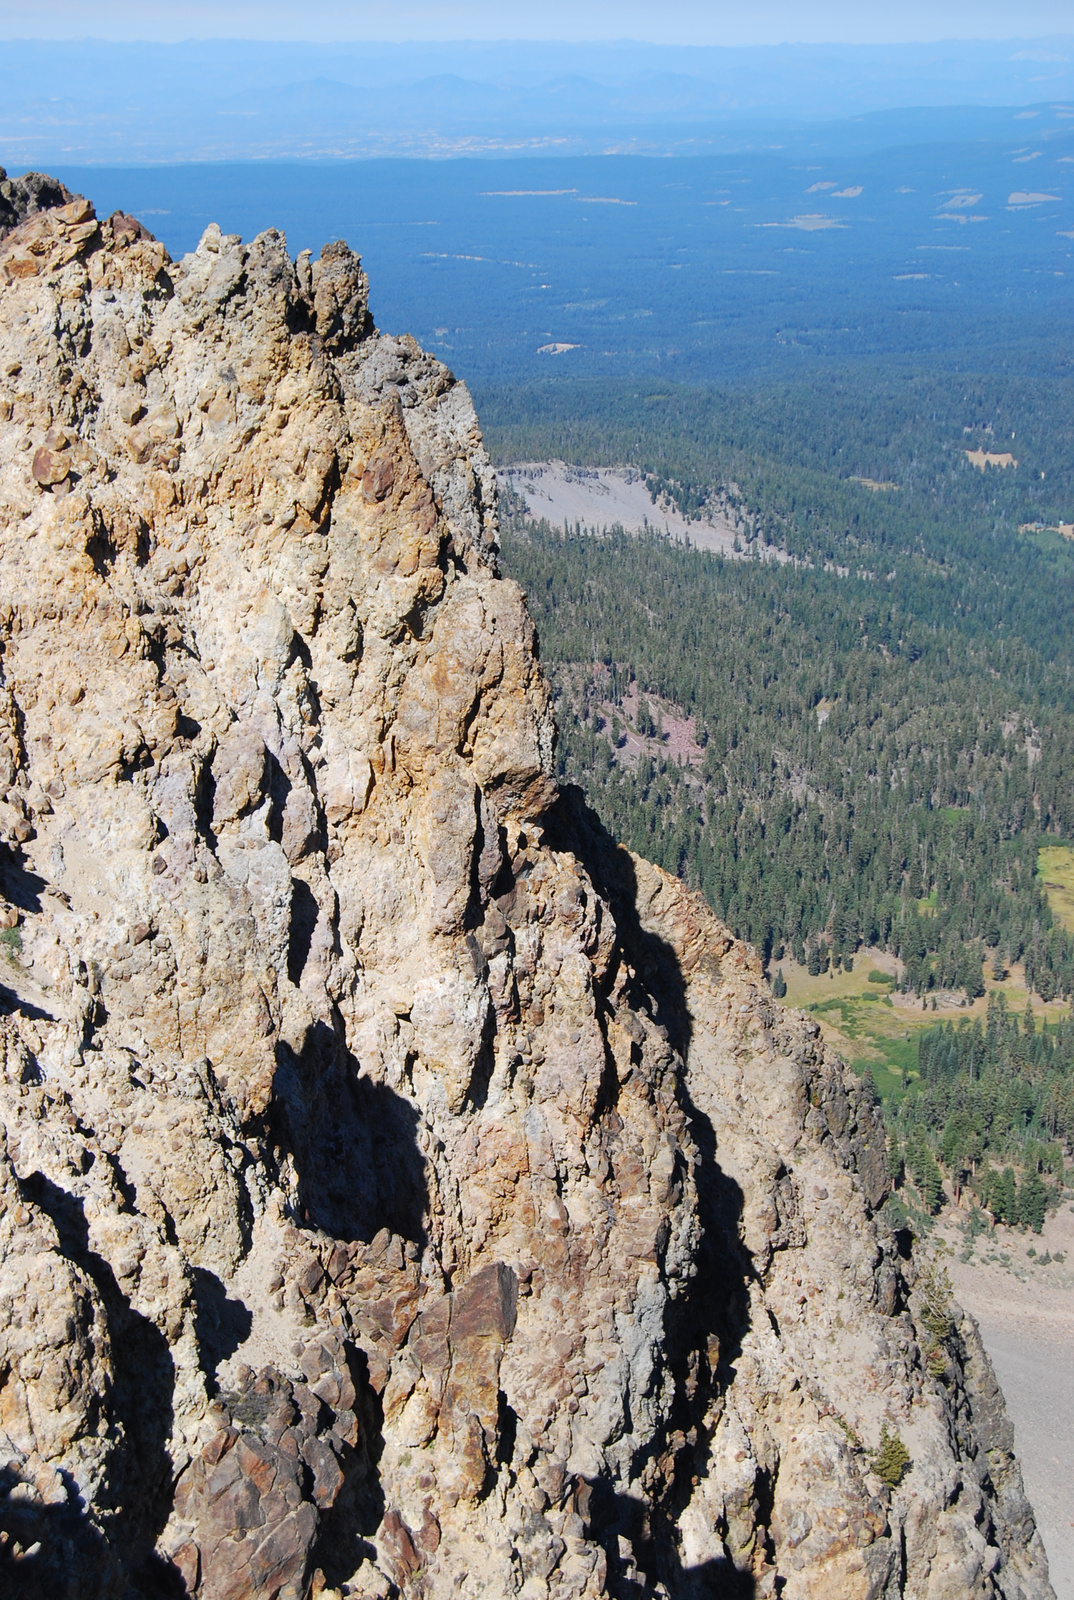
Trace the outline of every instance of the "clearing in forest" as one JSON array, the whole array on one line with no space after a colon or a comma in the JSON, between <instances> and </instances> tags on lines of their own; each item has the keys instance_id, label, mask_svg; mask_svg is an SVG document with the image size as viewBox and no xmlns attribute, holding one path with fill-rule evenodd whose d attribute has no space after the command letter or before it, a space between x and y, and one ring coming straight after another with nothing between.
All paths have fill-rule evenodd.
<instances>
[{"instance_id":1,"label":"clearing in forest","mask_svg":"<svg viewBox=\"0 0 1074 1600\"><path fill-rule=\"evenodd\" d=\"M500 484L525 501L529 517L547 520L553 527L579 524L594 531L620 525L628 532L650 531L667 534L672 539L732 557L742 552L743 535L748 540L750 532L748 521L713 506L703 519L687 520L673 504L655 504L643 475L634 468L578 467L557 461L518 463L498 469ZM779 560L783 553L766 550L766 558Z\"/></svg>"},{"instance_id":2,"label":"clearing in forest","mask_svg":"<svg viewBox=\"0 0 1074 1600\"><path fill-rule=\"evenodd\" d=\"M1074 932L1074 847L1067 845L1041 847L1038 856L1038 875L1046 892L1054 916L1069 931Z\"/></svg>"},{"instance_id":3,"label":"clearing in forest","mask_svg":"<svg viewBox=\"0 0 1074 1600\"><path fill-rule=\"evenodd\" d=\"M788 955L770 963L770 973L782 968L788 990L782 1004L806 1010L820 1025L824 1039L858 1072L869 1071L883 1100L896 1096L918 1077L917 1035L939 1023L986 1018L989 993L1003 990L1010 1013L1020 1015L1031 998L1025 986L1023 966L1015 964L1002 982L985 975L986 995L968 1004L956 993L941 993L923 1003L919 996L902 994L895 987L901 966L889 952L865 948L855 954L853 970L811 975ZM1055 1023L1068 1014L1067 1002L1055 1001L1045 1004L1034 994L1031 1002L1038 1021ZM1068 860L1070 907L1074 917L1074 850L1063 846L1060 851Z\"/></svg>"}]
</instances>

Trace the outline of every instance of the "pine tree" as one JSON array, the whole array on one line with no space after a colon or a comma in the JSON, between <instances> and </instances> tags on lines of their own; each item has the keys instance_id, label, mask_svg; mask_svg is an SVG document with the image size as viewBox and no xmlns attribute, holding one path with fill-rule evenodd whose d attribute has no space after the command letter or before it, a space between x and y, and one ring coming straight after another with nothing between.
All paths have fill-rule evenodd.
<instances>
[{"instance_id":1,"label":"pine tree","mask_svg":"<svg viewBox=\"0 0 1074 1600\"><path fill-rule=\"evenodd\" d=\"M908 1450L897 1433L891 1433L885 1422L882 1426L879 1445L871 1460L872 1469L885 1485L891 1488L897 1488L912 1464Z\"/></svg>"},{"instance_id":2,"label":"pine tree","mask_svg":"<svg viewBox=\"0 0 1074 1600\"><path fill-rule=\"evenodd\" d=\"M996 1174L990 1186L990 1207L997 1221L1011 1224L1017 1221L1017 1198L1015 1176L1012 1168L1007 1166L1001 1174Z\"/></svg>"},{"instance_id":3,"label":"pine tree","mask_svg":"<svg viewBox=\"0 0 1074 1600\"><path fill-rule=\"evenodd\" d=\"M1018 1221L1022 1226L1030 1227L1035 1234L1041 1234L1046 1214L1047 1188L1036 1171L1029 1171L1018 1191L1017 1204Z\"/></svg>"},{"instance_id":4,"label":"pine tree","mask_svg":"<svg viewBox=\"0 0 1074 1600\"><path fill-rule=\"evenodd\" d=\"M980 1134L975 1130L968 1137L965 1154L973 1174L976 1175L979 1163L983 1155L983 1144Z\"/></svg>"},{"instance_id":5,"label":"pine tree","mask_svg":"<svg viewBox=\"0 0 1074 1600\"><path fill-rule=\"evenodd\" d=\"M943 1198L942 1175L920 1127L915 1127L907 1144L906 1156L908 1165L922 1201L928 1211L933 1214L939 1209Z\"/></svg>"},{"instance_id":6,"label":"pine tree","mask_svg":"<svg viewBox=\"0 0 1074 1600\"><path fill-rule=\"evenodd\" d=\"M891 1183L893 1192L902 1180L903 1174L903 1159L896 1132L892 1131L889 1137L887 1155L887 1170Z\"/></svg>"},{"instance_id":7,"label":"pine tree","mask_svg":"<svg viewBox=\"0 0 1074 1600\"><path fill-rule=\"evenodd\" d=\"M943 1201L943 1187L941 1171L930 1151L926 1151L920 1167L915 1174L915 1181L927 1210L931 1213L938 1212Z\"/></svg>"},{"instance_id":8,"label":"pine tree","mask_svg":"<svg viewBox=\"0 0 1074 1600\"><path fill-rule=\"evenodd\" d=\"M774 977L772 985L772 990L773 994L776 999L781 999L785 997L787 992L787 984L783 973L782 968L778 968Z\"/></svg>"},{"instance_id":9,"label":"pine tree","mask_svg":"<svg viewBox=\"0 0 1074 1600\"><path fill-rule=\"evenodd\" d=\"M963 949L958 965L957 983L959 987L963 988L968 998L973 999L982 996L985 992L982 955L980 947L975 944L969 944Z\"/></svg>"}]
</instances>

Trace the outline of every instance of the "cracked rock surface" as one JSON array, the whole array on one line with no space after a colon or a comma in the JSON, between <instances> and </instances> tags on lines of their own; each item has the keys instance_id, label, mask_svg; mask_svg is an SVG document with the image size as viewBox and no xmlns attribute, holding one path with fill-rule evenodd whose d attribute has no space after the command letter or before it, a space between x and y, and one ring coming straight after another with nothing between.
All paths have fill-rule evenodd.
<instances>
[{"instance_id":1,"label":"cracked rock surface","mask_svg":"<svg viewBox=\"0 0 1074 1600\"><path fill-rule=\"evenodd\" d=\"M278 233L244 244L213 227L180 263L122 212L105 220L47 179L0 184L0 1508L0 1577L5 1594L213 1600L491 1596L543 1600L728 1595L807 1600L1048 1600L1052 1593L998 1389L973 1323L874 1216L886 1185L874 1103L805 1018L773 1004L756 958L680 883L620 849L554 776L551 704L522 593L497 572L495 483L466 388L411 340L375 332L359 260L341 243L292 262ZM895 1488L871 1470L883 1426L902 1437L913 1465Z\"/></svg>"}]
</instances>

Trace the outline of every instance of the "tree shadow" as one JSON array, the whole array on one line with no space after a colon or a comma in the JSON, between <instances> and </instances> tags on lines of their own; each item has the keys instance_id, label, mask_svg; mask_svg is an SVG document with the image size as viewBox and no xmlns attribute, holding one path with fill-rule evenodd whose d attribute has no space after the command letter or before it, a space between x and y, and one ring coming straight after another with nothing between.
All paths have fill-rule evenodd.
<instances>
[{"instance_id":1,"label":"tree shadow","mask_svg":"<svg viewBox=\"0 0 1074 1600\"><path fill-rule=\"evenodd\" d=\"M287 798L293 786L274 753L266 750L265 761L265 789L271 803L268 820L269 837L276 843L281 843L283 835L283 817Z\"/></svg>"},{"instance_id":2,"label":"tree shadow","mask_svg":"<svg viewBox=\"0 0 1074 1600\"><path fill-rule=\"evenodd\" d=\"M41 911L41 896L47 887L46 881L23 865L19 848L0 843L0 895L24 914ZM36 1004L23 998L15 988L0 979L0 1014L8 1015L19 1013L32 1020L55 1021L55 1017ZM12 937L20 937L16 932Z\"/></svg>"},{"instance_id":3,"label":"tree shadow","mask_svg":"<svg viewBox=\"0 0 1074 1600\"><path fill-rule=\"evenodd\" d=\"M88 1228L81 1201L38 1172L22 1182L23 1192L53 1220L63 1252L91 1278L104 1304L112 1352L113 1380L108 1399L112 1437L117 1441L105 1483L96 1497L97 1511L105 1534L127 1574L135 1583L152 1569L154 1547L167 1519L171 1498L172 1463L167 1448L173 1422L174 1361L165 1336L148 1318L136 1311L121 1290L108 1263L90 1248Z\"/></svg>"},{"instance_id":4,"label":"tree shadow","mask_svg":"<svg viewBox=\"0 0 1074 1600\"><path fill-rule=\"evenodd\" d=\"M665 1583L674 1600L753 1600L757 1593L757 1584L752 1574L738 1568L727 1558L715 1558L689 1570L674 1563L674 1570L669 1568Z\"/></svg>"},{"instance_id":5,"label":"tree shadow","mask_svg":"<svg viewBox=\"0 0 1074 1600\"><path fill-rule=\"evenodd\" d=\"M656 1594L667 1594L673 1600L754 1600L758 1586L752 1573L738 1569L727 1556L712 1558L694 1567L683 1566L677 1545L663 1536L659 1521L654 1522L652 1508L637 1498L616 1492L606 1479L580 1482L574 1492L574 1504L583 1520L587 1536L601 1544L607 1557L606 1592L615 1600L655 1600Z\"/></svg>"},{"instance_id":6,"label":"tree shadow","mask_svg":"<svg viewBox=\"0 0 1074 1600\"><path fill-rule=\"evenodd\" d=\"M602 897L611 906L620 940L640 983L635 990L640 1009L649 1012L685 1063L692 1038L692 1020L688 1008L685 980L677 957L671 945L642 926L638 911L638 888L636 872L629 852L608 832L595 812L586 804L582 791L575 786L564 786L553 808L542 819L550 846L576 855Z\"/></svg>"},{"instance_id":7,"label":"tree shadow","mask_svg":"<svg viewBox=\"0 0 1074 1600\"><path fill-rule=\"evenodd\" d=\"M299 1053L283 1042L278 1046L271 1119L276 1140L291 1152L297 1173L302 1222L318 1227L340 1240L370 1242L382 1228L423 1250L427 1241L424 1220L429 1205L425 1161L417 1142L418 1110L388 1086L363 1076L340 1034L320 1020L309 1027Z\"/></svg>"},{"instance_id":8,"label":"tree shadow","mask_svg":"<svg viewBox=\"0 0 1074 1600\"><path fill-rule=\"evenodd\" d=\"M303 880L295 878L292 883L291 912L289 930L287 965L289 981L296 987L299 983L308 958L320 910L319 906L308 884Z\"/></svg>"},{"instance_id":9,"label":"tree shadow","mask_svg":"<svg viewBox=\"0 0 1074 1600\"><path fill-rule=\"evenodd\" d=\"M690 1096L687 1070L682 1071L677 1089L699 1155L695 1167L700 1236L694 1275L685 1291L666 1305L665 1328L669 1366L675 1381L674 1398L654 1439L632 1469L636 1477L649 1462L666 1457L675 1436L695 1435L696 1444L678 1449L674 1475L665 1495L650 1508L616 1493L613 1485L600 1479L589 1486L594 1532L608 1554L609 1573L621 1572L621 1588L609 1592L639 1597L649 1592L630 1577L617 1551L620 1536L639 1553L637 1567L661 1580L675 1600L717 1596L738 1600L754 1594L754 1579L723 1559L692 1570L683 1569L675 1529L690 1495L693 1479L705 1472L712 1438L699 1425L711 1403L731 1383L750 1321L750 1285L758 1273L739 1235L744 1199L740 1186L719 1166L717 1129ZM650 1015L684 1063L688 1063L693 1031L685 978L676 952L666 941L642 926L638 910L638 878L630 854L608 833L576 787L566 787L545 821L549 844L575 853L613 913L625 955L638 980L625 990L629 1006Z\"/></svg>"}]
</instances>

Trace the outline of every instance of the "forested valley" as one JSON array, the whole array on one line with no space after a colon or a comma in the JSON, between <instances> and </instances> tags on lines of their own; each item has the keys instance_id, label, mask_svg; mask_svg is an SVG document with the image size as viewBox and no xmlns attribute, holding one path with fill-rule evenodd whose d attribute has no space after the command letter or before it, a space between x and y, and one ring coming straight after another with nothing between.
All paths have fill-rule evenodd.
<instances>
[{"instance_id":1,"label":"forested valley","mask_svg":"<svg viewBox=\"0 0 1074 1600\"><path fill-rule=\"evenodd\" d=\"M753 942L779 986L790 957L814 973L849 970L867 946L896 956L899 987L926 1003L972 1001L1019 962L1028 988L1045 1003L1074 996L1074 940L1054 915L1037 872L1040 845L1074 838L1074 646L1069 625L1074 588L1074 546L1034 525L1069 520L1068 416L1036 410L1030 386L1003 399L1005 432L1023 436L1033 472L976 471L964 451L1000 435L997 394L982 384L943 409L972 420L943 429L922 413L928 382L907 383L914 405L897 407L889 390L872 410L857 380L837 394L845 428L818 385L812 415L800 393L745 397L737 417L726 396L681 391L659 403L627 393L514 392L492 406L490 434L501 459L548 459L554 451L581 464L629 465L645 473L655 507L673 500L687 515L732 498L750 524L744 559L732 560L650 535L537 524L507 497L503 519L504 565L525 587L557 698L561 776L581 787L613 834L700 889L737 934ZM987 1023L951 1022L919 1035L916 1068L889 1101L893 1182L909 1175L926 1212L938 1203L941 1170L956 1189L968 1185L997 1218L1039 1228L1044 1202L1061 1192L1062 1149L1074 1139L1074 1024L1046 1027L1006 1013L991 997ZM941 434L944 447L920 448L925 434ZM899 485L877 493L860 478Z\"/></svg>"},{"instance_id":2,"label":"forested valley","mask_svg":"<svg viewBox=\"0 0 1074 1600\"><path fill-rule=\"evenodd\" d=\"M944 1024L921 1035L918 1047L920 1075L917 1083L889 1109L889 1168L894 1182L909 1174L927 1211L937 1210L943 1198L941 1169L948 1174L956 1199L965 1185L998 1221L1041 1230L1047 1206L1059 1198L1064 1176L1064 1152L1074 1137L1074 1022L1069 1017L1050 1032L1038 1027L1029 1008L1022 1018L1009 1014L1001 996L990 997L986 1022Z\"/></svg>"}]
</instances>

